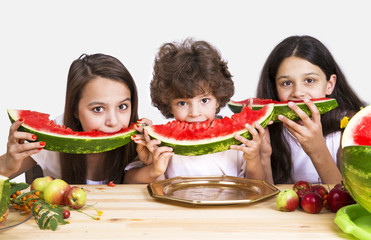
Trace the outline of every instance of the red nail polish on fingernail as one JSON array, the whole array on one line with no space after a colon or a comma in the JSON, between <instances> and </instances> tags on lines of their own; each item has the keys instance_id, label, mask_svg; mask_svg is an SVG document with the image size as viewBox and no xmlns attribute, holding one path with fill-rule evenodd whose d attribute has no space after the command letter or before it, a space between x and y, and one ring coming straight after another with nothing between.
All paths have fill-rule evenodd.
<instances>
[{"instance_id":1,"label":"red nail polish on fingernail","mask_svg":"<svg viewBox=\"0 0 371 240\"><path fill-rule=\"evenodd\" d=\"M46 143L44 142L39 142L40 146L45 146Z\"/></svg>"},{"instance_id":2,"label":"red nail polish on fingernail","mask_svg":"<svg viewBox=\"0 0 371 240\"><path fill-rule=\"evenodd\" d=\"M32 139L35 140L37 139L37 136L36 135L32 135Z\"/></svg>"},{"instance_id":3,"label":"red nail polish on fingernail","mask_svg":"<svg viewBox=\"0 0 371 240\"><path fill-rule=\"evenodd\" d=\"M138 122L143 120L143 118L137 120Z\"/></svg>"},{"instance_id":4,"label":"red nail polish on fingernail","mask_svg":"<svg viewBox=\"0 0 371 240\"><path fill-rule=\"evenodd\" d=\"M42 148L37 149L40 150L40 151L44 149Z\"/></svg>"},{"instance_id":5,"label":"red nail polish on fingernail","mask_svg":"<svg viewBox=\"0 0 371 240\"><path fill-rule=\"evenodd\" d=\"M24 118L22 117L18 119L20 120L19 121L23 122L24 120Z\"/></svg>"},{"instance_id":6,"label":"red nail polish on fingernail","mask_svg":"<svg viewBox=\"0 0 371 240\"><path fill-rule=\"evenodd\" d=\"M135 124L135 127L139 128L139 124Z\"/></svg>"},{"instance_id":7,"label":"red nail polish on fingernail","mask_svg":"<svg viewBox=\"0 0 371 240\"><path fill-rule=\"evenodd\" d=\"M136 138L136 135L132 135L132 138Z\"/></svg>"}]
</instances>

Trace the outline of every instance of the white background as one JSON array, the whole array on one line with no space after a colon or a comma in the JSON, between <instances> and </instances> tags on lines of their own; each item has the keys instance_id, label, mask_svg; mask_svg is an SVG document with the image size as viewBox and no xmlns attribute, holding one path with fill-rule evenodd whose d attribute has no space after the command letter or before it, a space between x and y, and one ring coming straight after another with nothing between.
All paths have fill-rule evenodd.
<instances>
[{"instance_id":1,"label":"white background","mask_svg":"<svg viewBox=\"0 0 371 240\"><path fill-rule=\"evenodd\" d=\"M324 0L301 1L293 0L258 0L254 1L238 0L187 0L97 1L91 0L81 1L75 0L53 1L6 1L0 0L0 154L5 153L10 123L6 112L6 108L27 109L48 113L53 117L62 113L64 109L66 77L70 64L83 53L103 53L113 55L122 61L136 81L139 93L139 115L153 120L155 124L167 122L151 104L149 90L154 56L161 44L171 41L181 40L187 37L208 41L219 49L224 59L228 61L235 84L235 94L232 99L241 100L254 96L260 71L266 58L275 45L290 35L311 35L319 39L328 47L343 70L353 88L363 100L370 103L369 71L371 64L371 36L370 31L371 15L366 1ZM221 114L232 115L226 107Z\"/></svg>"}]
</instances>

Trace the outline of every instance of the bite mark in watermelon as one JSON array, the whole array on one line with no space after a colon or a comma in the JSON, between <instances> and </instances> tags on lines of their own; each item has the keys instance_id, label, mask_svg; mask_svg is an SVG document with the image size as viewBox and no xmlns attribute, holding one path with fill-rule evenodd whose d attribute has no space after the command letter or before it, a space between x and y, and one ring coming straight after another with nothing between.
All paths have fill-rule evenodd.
<instances>
[{"instance_id":1,"label":"bite mark in watermelon","mask_svg":"<svg viewBox=\"0 0 371 240\"><path fill-rule=\"evenodd\" d=\"M148 131L149 135L153 138L161 140L161 145L172 147L175 154L192 156L208 154L228 150L231 145L237 145L242 144L234 138L234 134L239 134L248 139L251 139L251 135L245 127L246 124L260 123L265 128L271 119L274 107L273 104L269 104L258 110L253 110L247 107L240 113L233 114L231 118L225 117L222 119L215 119L211 122L207 121L200 123L188 123L174 120L162 125L154 125L145 127Z\"/></svg>"},{"instance_id":2,"label":"bite mark in watermelon","mask_svg":"<svg viewBox=\"0 0 371 240\"><path fill-rule=\"evenodd\" d=\"M37 136L37 141L42 141L46 142L44 149L60 152L80 154L97 153L112 150L122 146L131 141L130 137L136 133L136 131L133 124L127 128L114 133L107 133L95 131L85 132L77 132L63 126L56 124L51 120L49 118L50 114L41 113L36 111L24 110L16 110L8 109L8 115L12 123L21 118L24 118L24 122L18 130L32 133Z\"/></svg>"},{"instance_id":3,"label":"bite mark in watermelon","mask_svg":"<svg viewBox=\"0 0 371 240\"><path fill-rule=\"evenodd\" d=\"M253 103L252 108L255 110L262 108L264 105L272 103L274 104L274 112L271 120L275 122L282 122L277 118L280 114L294 121L300 119L298 115L290 108L288 106L289 101L281 102L269 99L265 99L253 98ZM315 99L310 99L316 106L321 114L325 113L337 107L338 105L336 99L330 98L319 98ZM237 113L241 111L242 105L248 103L249 99L241 101L232 101L228 102L228 106L233 113ZM297 100L292 102L296 103L307 115L311 117L311 112L304 102L303 100Z\"/></svg>"},{"instance_id":4,"label":"bite mark in watermelon","mask_svg":"<svg viewBox=\"0 0 371 240\"><path fill-rule=\"evenodd\" d=\"M351 118L344 131L342 138L341 163L340 166L344 184L347 189L356 202L366 209L371 213L371 105L361 110Z\"/></svg>"}]
</instances>

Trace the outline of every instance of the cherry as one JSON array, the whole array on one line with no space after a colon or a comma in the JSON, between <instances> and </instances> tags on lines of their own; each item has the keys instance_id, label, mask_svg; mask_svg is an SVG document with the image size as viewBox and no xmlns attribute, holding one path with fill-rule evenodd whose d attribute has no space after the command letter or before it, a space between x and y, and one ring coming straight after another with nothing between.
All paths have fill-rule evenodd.
<instances>
[{"instance_id":1,"label":"cherry","mask_svg":"<svg viewBox=\"0 0 371 240\"><path fill-rule=\"evenodd\" d=\"M308 192L307 194L306 192L301 200L301 206L304 211L308 213L318 213L322 210L323 206L323 200L321 196L318 193L314 192Z\"/></svg>"},{"instance_id":2,"label":"cherry","mask_svg":"<svg viewBox=\"0 0 371 240\"><path fill-rule=\"evenodd\" d=\"M62 215L63 213L63 219L66 219L70 217L70 212L67 208L67 210L63 210Z\"/></svg>"}]
</instances>

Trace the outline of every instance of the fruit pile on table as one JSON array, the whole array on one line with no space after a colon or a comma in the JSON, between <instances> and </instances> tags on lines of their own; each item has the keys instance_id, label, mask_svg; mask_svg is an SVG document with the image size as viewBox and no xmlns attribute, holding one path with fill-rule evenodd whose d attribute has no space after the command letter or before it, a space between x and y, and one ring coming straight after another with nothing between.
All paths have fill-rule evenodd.
<instances>
[{"instance_id":1,"label":"fruit pile on table","mask_svg":"<svg viewBox=\"0 0 371 240\"><path fill-rule=\"evenodd\" d=\"M348 205L356 203L342 183L337 184L331 189L327 188L323 185L317 184L313 185L306 181L298 181L293 185L292 189L285 189L280 192L277 196L276 201L277 208L281 211L293 211L300 207L303 210L308 213L319 213L324 208L330 209L331 211L336 212L341 208Z\"/></svg>"}]
</instances>

